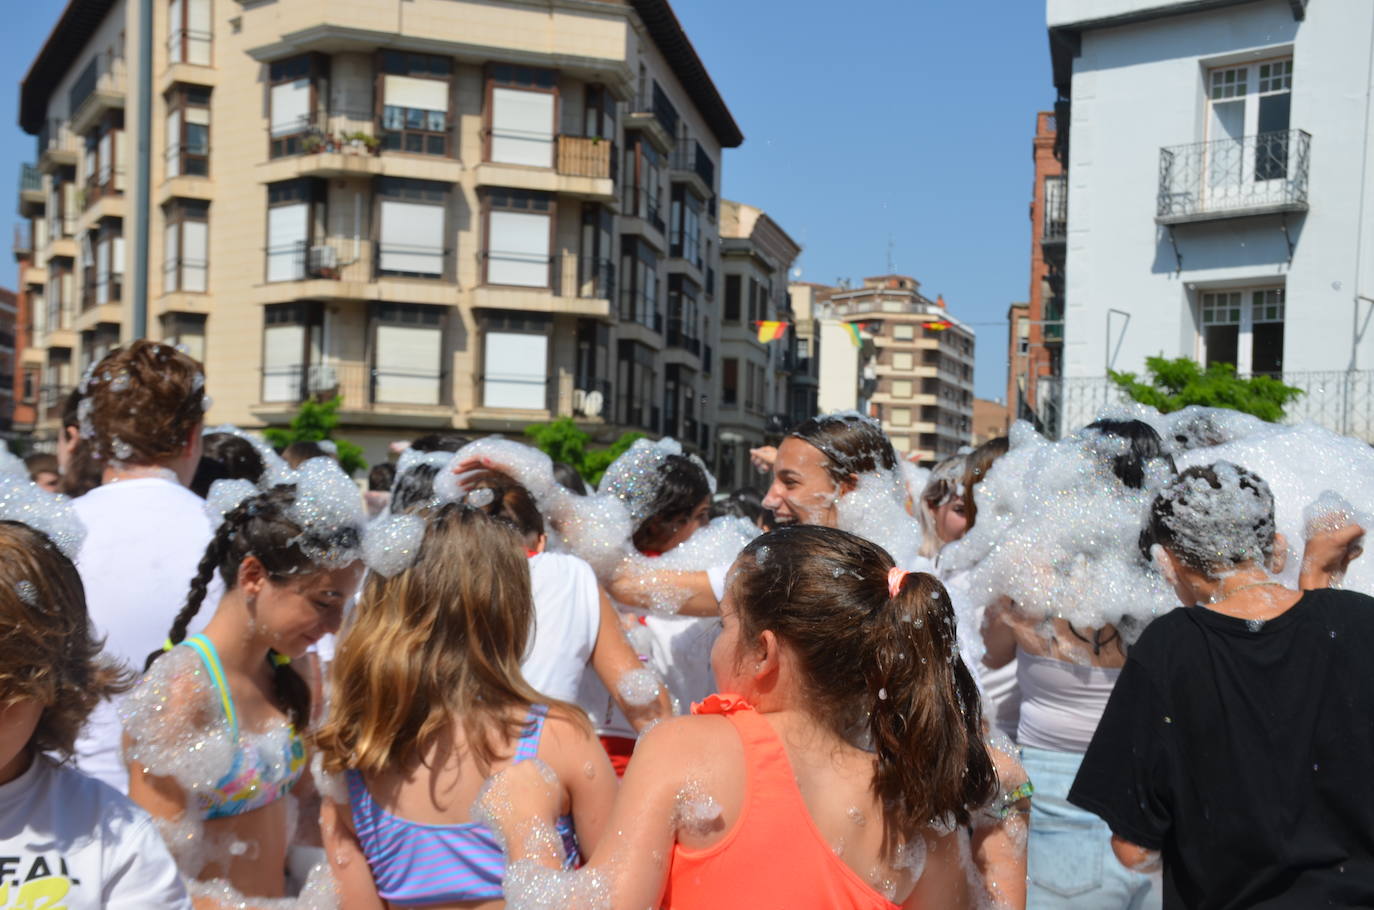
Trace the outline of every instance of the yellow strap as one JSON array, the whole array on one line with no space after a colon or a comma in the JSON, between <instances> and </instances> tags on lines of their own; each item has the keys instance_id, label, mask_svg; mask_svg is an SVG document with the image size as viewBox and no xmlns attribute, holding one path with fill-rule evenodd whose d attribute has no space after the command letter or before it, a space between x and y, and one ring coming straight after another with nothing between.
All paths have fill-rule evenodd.
<instances>
[{"instance_id":1,"label":"yellow strap","mask_svg":"<svg viewBox=\"0 0 1374 910\"><path fill-rule=\"evenodd\" d=\"M218 656L211 643L200 634L187 639L184 643L195 649L202 659L211 675L212 680L219 692L223 709L234 736L237 737L238 729L236 714L227 681L224 676Z\"/></svg>"}]
</instances>

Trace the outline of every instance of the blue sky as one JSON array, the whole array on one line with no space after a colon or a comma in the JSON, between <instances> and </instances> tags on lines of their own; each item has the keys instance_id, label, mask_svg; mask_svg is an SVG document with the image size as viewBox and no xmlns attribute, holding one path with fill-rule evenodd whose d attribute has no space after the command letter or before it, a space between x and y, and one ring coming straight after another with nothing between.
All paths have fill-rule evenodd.
<instances>
[{"instance_id":1,"label":"blue sky","mask_svg":"<svg viewBox=\"0 0 1374 910\"><path fill-rule=\"evenodd\" d=\"M894 271L915 276L928 296L943 294L954 316L974 324L979 339L975 382L980 397L1005 397L1006 307L1027 297L1031 235L1028 212L1033 176L1031 145L1036 111L1053 105L1043 3L1033 0L958 3L950 0L854 0L847 4L802 0L675 0L674 8L746 136L745 145L725 154L722 189L727 197L762 207L806 248L799 263L803 280L825 282L885 273L890 255ZM59 0L10 0L0 41L0 77L12 90L0 93L0 119L9 141L0 143L0 209L15 220L19 163L33 159L34 141L17 127L18 84L64 6ZM16 272L7 256L0 282L13 288Z\"/></svg>"}]
</instances>

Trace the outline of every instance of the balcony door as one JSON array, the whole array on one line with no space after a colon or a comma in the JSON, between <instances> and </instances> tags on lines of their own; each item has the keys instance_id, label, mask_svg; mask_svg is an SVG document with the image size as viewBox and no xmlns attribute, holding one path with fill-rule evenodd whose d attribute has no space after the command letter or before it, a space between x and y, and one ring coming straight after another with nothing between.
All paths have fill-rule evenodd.
<instances>
[{"instance_id":1,"label":"balcony door","mask_svg":"<svg viewBox=\"0 0 1374 910\"><path fill-rule=\"evenodd\" d=\"M1289 139L1293 63L1291 58L1258 63L1215 68L1208 72L1208 133L1204 162L1208 206L1222 208L1238 205L1264 205L1271 195L1274 203L1283 201L1283 182L1288 173Z\"/></svg>"}]
</instances>

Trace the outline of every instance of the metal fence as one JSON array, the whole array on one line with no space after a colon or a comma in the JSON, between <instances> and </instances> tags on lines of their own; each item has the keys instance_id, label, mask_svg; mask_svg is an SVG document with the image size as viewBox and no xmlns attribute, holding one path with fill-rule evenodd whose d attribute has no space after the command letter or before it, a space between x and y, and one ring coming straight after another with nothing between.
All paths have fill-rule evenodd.
<instances>
[{"instance_id":1,"label":"metal fence","mask_svg":"<svg viewBox=\"0 0 1374 910\"><path fill-rule=\"evenodd\" d=\"M1303 209L1307 206L1310 135L1303 130L1282 130L1241 137L1163 148L1160 153L1157 216L1161 223L1201 219L1251 210Z\"/></svg>"},{"instance_id":2,"label":"metal fence","mask_svg":"<svg viewBox=\"0 0 1374 910\"><path fill-rule=\"evenodd\" d=\"M1281 378L1284 383L1302 390L1303 394L1285 407L1284 424L1310 422L1335 432L1374 443L1374 370L1286 372ZM1043 432L1054 438L1060 438L1093 421L1103 408L1128 402L1128 396L1107 377L1043 377L1037 380L1037 399L1035 411Z\"/></svg>"}]
</instances>

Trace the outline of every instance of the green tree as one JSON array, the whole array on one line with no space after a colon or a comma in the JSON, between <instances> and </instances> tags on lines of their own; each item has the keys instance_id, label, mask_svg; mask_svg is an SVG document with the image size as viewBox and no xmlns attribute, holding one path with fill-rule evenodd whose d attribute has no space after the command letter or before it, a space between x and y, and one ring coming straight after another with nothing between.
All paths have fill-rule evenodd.
<instances>
[{"instance_id":1,"label":"green tree","mask_svg":"<svg viewBox=\"0 0 1374 910\"><path fill-rule=\"evenodd\" d=\"M1192 405L1238 410L1271 422L1283 419L1285 406L1305 392L1287 385L1270 376L1239 377L1231 364L1213 363L1204 368L1189 358L1170 359L1156 356L1146 359L1147 378L1143 382L1134 373L1109 371L1111 379L1136 401L1167 413Z\"/></svg>"},{"instance_id":2,"label":"green tree","mask_svg":"<svg viewBox=\"0 0 1374 910\"><path fill-rule=\"evenodd\" d=\"M555 461L560 461L569 464L590 484L598 485L608 465L632 446L635 440L642 438L643 434L632 432L623 433L612 445L604 449L587 450L590 436L579 428L571 418L562 417L548 423L528 425L525 431L537 447Z\"/></svg>"},{"instance_id":3,"label":"green tree","mask_svg":"<svg viewBox=\"0 0 1374 910\"><path fill-rule=\"evenodd\" d=\"M295 442L317 442L328 440L335 444L340 464L346 473L352 475L368 467L360 446L346 440L334 438L333 434L339 422L338 410L343 400L337 396L328 400L322 401L311 399L303 402L287 428L273 427L266 428L263 433L268 442L279 450Z\"/></svg>"}]
</instances>

